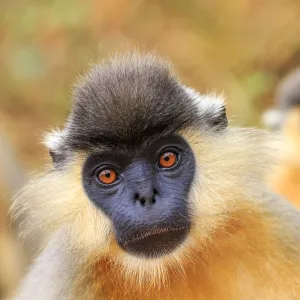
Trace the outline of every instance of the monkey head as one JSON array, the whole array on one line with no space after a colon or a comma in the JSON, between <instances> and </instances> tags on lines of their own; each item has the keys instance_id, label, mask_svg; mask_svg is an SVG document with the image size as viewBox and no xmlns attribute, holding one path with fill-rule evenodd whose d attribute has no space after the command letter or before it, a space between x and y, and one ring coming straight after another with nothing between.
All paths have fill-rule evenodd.
<instances>
[{"instance_id":1,"label":"monkey head","mask_svg":"<svg viewBox=\"0 0 300 300\"><path fill-rule=\"evenodd\" d=\"M202 95L181 83L175 76L169 63L150 54L131 53L113 58L96 66L75 86L72 109L62 131L54 131L47 135L45 142L53 159L53 166L24 190L17 199L16 214L30 214L29 230L39 227L46 236L63 227L69 232L67 239L76 249L93 257L106 255L109 259L133 272L159 272L171 265L182 265L191 251L201 251L217 231L226 233L239 210L247 211L247 199L254 198L256 193L261 193L261 176L266 169L253 164L253 157L265 167L266 157L260 155L256 145L265 141L265 137L260 131L228 128L225 107L222 97L214 95ZM247 151L240 151L241 146Z\"/></svg>"}]
</instances>

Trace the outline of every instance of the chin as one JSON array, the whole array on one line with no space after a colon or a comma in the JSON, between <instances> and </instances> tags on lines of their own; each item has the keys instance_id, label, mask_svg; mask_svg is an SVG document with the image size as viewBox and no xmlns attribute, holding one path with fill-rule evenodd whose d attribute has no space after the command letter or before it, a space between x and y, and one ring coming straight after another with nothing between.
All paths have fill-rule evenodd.
<instances>
[{"instance_id":1,"label":"chin","mask_svg":"<svg viewBox=\"0 0 300 300\"><path fill-rule=\"evenodd\" d=\"M191 252L193 251L195 242L190 233L190 228L188 228L184 234L184 238L173 248L161 247L158 251L150 250L140 253L126 250L119 246L120 251L116 263L116 270L118 270L129 286L137 284L142 288L146 286L150 289L158 289L163 286L166 286L172 279L172 274L178 274L184 277L185 275L185 263L191 256ZM154 237L158 239L158 236ZM156 249L154 246L152 249ZM157 245L161 243L160 241ZM151 288L149 285L150 282Z\"/></svg>"}]
</instances>

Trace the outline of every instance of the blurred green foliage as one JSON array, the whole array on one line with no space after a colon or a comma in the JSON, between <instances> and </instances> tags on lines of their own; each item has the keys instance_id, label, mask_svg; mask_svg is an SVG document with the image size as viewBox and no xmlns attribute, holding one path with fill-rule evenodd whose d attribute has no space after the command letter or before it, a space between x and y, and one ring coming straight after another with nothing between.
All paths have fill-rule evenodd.
<instances>
[{"instance_id":1,"label":"blurred green foliage","mask_svg":"<svg viewBox=\"0 0 300 300\"><path fill-rule=\"evenodd\" d=\"M0 118L1 130L16 148L22 162L26 168L30 169L44 163L46 152L38 142L41 138L42 131L62 124L70 105L71 88L78 75L86 71L89 64L97 61L111 52L128 50L137 47L147 50L155 50L173 61L183 81L203 92L208 91L224 92L227 99L229 113L237 123L244 125L257 126L262 110L271 105L275 86L280 77L300 62L300 28L299 24L300 0L233 0L229 1L179 0L121 0L117 1L105 0L92 1L76 0L22 0L1 0L0 5Z\"/></svg>"}]
</instances>

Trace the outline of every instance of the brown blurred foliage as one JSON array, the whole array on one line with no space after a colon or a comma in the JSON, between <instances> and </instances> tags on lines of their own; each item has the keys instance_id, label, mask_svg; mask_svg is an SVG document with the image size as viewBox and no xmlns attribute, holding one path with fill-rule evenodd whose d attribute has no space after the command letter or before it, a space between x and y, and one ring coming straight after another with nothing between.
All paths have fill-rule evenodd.
<instances>
[{"instance_id":1,"label":"brown blurred foliage","mask_svg":"<svg viewBox=\"0 0 300 300\"><path fill-rule=\"evenodd\" d=\"M80 0L22 0L0 0L0 133L9 141L17 155L20 169L30 170L43 164L48 152L39 143L43 131L52 126L61 125L68 111L72 85L78 75L86 70L90 62L96 62L111 52L122 51L138 47L145 50L155 50L173 61L183 81L202 92L209 91L224 92L228 102L229 115L233 117L236 123L248 126L259 125L261 111L272 103L274 88L280 78L293 67L300 63L300 0L233 0L229 1L215 0L210 1L200 0L148 0L88 1ZM7 172L2 168L0 175L2 190L10 190L15 186L12 179L4 178ZM2 196L2 202L11 198Z\"/></svg>"},{"instance_id":2,"label":"brown blurred foliage","mask_svg":"<svg viewBox=\"0 0 300 300\"><path fill-rule=\"evenodd\" d=\"M22 161L27 168L31 168L42 163L41 158L46 155L37 141L40 141L42 131L50 126L61 124L68 110L72 84L79 74L86 70L89 63L97 60L111 52L126 50L137 46L147 50L155 50L172 59L183 80L202 91L211 91L224 92L228 99L230 113L241 123L248 125L257 125L260 111L268 104L261 101L267 93L271 93L274 85L281 75L300 60L300 28L299 24L300 2L296 0L275 0L187 1L173 0L161 1L157 0L147 1L138 0L98 1L71 0L35 1L2 0L0 14L0 88L1 92L0 113L2 127L17 148Z\"/></svg>"}]
</instances>

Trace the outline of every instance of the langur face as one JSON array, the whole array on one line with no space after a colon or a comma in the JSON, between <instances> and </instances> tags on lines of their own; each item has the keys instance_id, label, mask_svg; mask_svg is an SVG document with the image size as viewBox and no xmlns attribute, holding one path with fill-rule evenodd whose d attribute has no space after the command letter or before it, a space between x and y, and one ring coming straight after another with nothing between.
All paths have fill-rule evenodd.
<instances>
[{"instance_id":1,"label":"langur face","mask_svg":"<svg viewBox=\"0 0 300 300\"><path fill-rule=\"evenodd\" d=\"M83 183L86 193L91 201L103 212L109 217L113 225L116 239L121 248L132 254L148 258L161 256L169 253L180 245L186 237L190 228L190 222L188 202L188 195L195 171L195 160L191 149L185 140L177 134L158 138L149 144L130 151L114 149L109 149L90 155L85 162L83 169Z\"/></svg>"}]
</instances>

